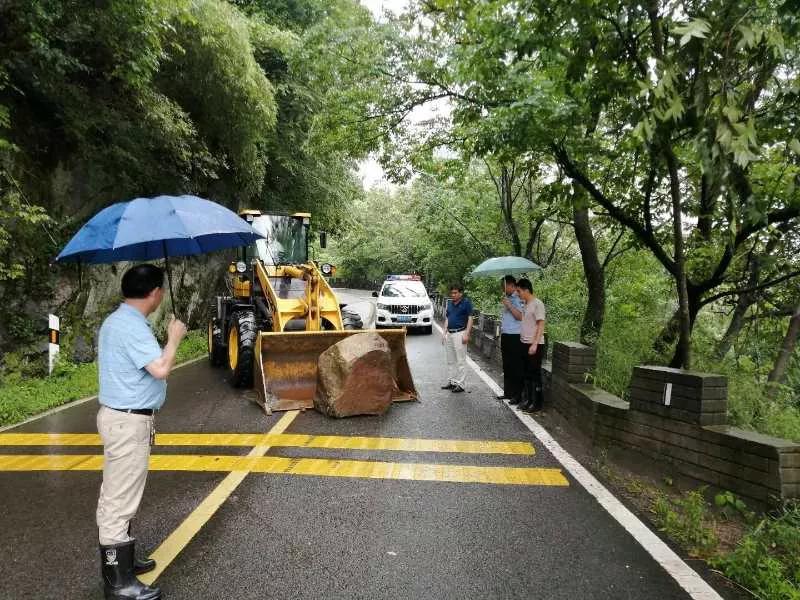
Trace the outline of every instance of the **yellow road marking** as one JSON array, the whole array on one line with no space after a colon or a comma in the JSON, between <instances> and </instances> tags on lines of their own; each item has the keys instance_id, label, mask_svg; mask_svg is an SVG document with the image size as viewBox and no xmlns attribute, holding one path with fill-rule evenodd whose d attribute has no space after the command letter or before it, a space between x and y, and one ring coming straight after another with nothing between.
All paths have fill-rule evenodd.
<instances>
[{"instance_id":1,"label":"yellow road marking","mask_svg":"<svg viewBox=\"0 0 800 600\"><path fill-rule=\"evenodd\" d=\"M558 468L538 468L415 463L400 463L308 458L269 457L252 453L247 456L223 455L151 455L149 469L153 471L226 472L233 474L264 473L313 476L448 482L523 485L565 486L569 483ZM68 455L0 455L0 471L79 470L102 470L102 456Z\"/></svg>"},{"instance_id":2,"label":"yellow road marking","mask_svg":"<svg viewBox=\"0 0 800 600\"><path fill-rule=\"evenodd\" d=\"M536 452L530 442L521 442L395 438L333 436L277 433L272 431L266 434L156 434L156 445L167 446L248 446L297 447L335 449L457 453L531 455ZM98 434L59 433L0 433L0 446L87 446L102 445Z\"/></svg>"},{"instance_id":3,"label":"yellow road marking","mask_svg":"<svg viewBox=\"0 0 800 600\"><path fill-rule=\"evenodd\" d=\"M248 471L236 471L228 474L225 478L176 529L168 537L154 552L151 556L156 562L156 567L153 571L139 576L140 580L148 585L152 584L214 514L244 479L247 475ZM270 431L270 434L279 434L285 431L297 415L299 411L290 411L285 414ZM270 446L258 445L252 449L246 458L264 457Z\"/></svg>"}]
</instances>

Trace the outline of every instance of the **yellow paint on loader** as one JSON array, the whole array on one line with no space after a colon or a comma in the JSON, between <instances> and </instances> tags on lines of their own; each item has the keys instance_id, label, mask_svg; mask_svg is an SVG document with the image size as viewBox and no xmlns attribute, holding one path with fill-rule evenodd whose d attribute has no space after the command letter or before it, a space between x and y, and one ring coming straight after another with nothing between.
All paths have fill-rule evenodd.
<instances>
[{"instance_id":1,"label":"yellow paint on loader","mask_svg":"<svg viewBox=\"0 0 800 600\"><path fill-rule=\"evenodd\" d=\"M418 396L406 357L404 329L386 329L382 330L307 331L287 333L270 333L260 332L256 341L256 358L254 382L258 395L258 401L266 412L313 408L313 401L317 383L317 367L320 354L346 337L368 331L379 334L388 344L396 388L393 394L393 402L416 400Z\"/></svg>"}]
</instances>

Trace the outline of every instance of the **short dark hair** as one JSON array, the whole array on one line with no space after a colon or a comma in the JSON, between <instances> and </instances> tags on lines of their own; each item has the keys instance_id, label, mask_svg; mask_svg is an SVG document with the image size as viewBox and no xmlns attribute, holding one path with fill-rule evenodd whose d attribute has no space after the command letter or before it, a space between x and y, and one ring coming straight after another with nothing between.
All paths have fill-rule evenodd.
<instances>
[{"instance_id":1,"label":"short dark hair","mask_svg":"<svg viewBox=\"0 0 800 600\"><path fill-rule=\"evenodd\" d=\"M149 264L139 264L128 269L123 276L121 285L123 297L127 299L139 299L147 297L155 288L159 288L163 286L164 272L162 268Z\"/></svg>"},{"instance_id":2,"label":"short dark hair","mask_svg":"<svg viewBox=\"0 0 800 600\"><path fill-rule=\"evenodd\" d=\"M453 283L448 287L449 291L457 290L458 291L463 293L464 289L463 285L459 283Z\"/></svg>"},{"instance_id":3,"label":"short dark hair","mask_svg":"<svg viewBox=\"0 0 800 600\"><path fill-rule=\"evenodd\" d=\"M502 281L506 284L511 284L515 285L517 284L517 280L516 279L513 275L509 274L508 274L503 277Z\"/></svg>"},{"instance_id":4,"label":"short dark hair","mask_svg":"<svg viewBox=\"0 0 800 600\"><path fill-rule=\"evenodd\" d=\"M517 287L532 293L533 289L532 284L530 280L526 278L522 278L517 281Z\"/></svg>"}]
</instances>

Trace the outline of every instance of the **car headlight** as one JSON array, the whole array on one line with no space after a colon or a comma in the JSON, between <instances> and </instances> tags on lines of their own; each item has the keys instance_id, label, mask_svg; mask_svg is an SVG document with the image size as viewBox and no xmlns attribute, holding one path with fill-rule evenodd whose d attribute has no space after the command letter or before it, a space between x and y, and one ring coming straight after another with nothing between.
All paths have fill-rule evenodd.
<instances>
[{"instance_id":1,"label":"car headlight","mask_svg":"<svg viewBox=\"0 0 800 600\"><path fill-rule=\"evenodd\" d=\"M240 273L242 273L246 272L247 268L246 262L240 261L236 263L236 271Z\"/></svg>"},{"instance_id":2,"label":"car headlight","mask_svg":"<svg viewBox=\"0 0 800 600\"><path fill-rule=\"evenodd\" d=\"M332 273L333 269L332 265L329 263L323 263L320 267L321 272L325 275L329 275Z\"/></svg>"},{"instance_id":3,"label":"car headlight","mask_svg":"<svg viewBox=\"0 0 800 600\"><path fill-rule=\"evenodd\" d=\"M389 306L385 304L381 303L377 303L377 308L381 310L389 310Z\"/></svg>"}]
</instances>

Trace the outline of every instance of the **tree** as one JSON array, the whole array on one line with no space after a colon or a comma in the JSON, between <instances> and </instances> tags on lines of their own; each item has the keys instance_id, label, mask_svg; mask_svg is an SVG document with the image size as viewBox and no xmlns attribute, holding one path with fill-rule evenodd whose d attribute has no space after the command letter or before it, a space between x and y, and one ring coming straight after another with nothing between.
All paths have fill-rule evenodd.
<instances>
[{"instance_id":1,"label":"tree","mask_svg":"<svg viewBox=\"0 0 800 600\"><path fill-rule=\"evenodd\" d=\"M798 175L798 25L789 3L758 2L755 6L737 6L714 0L683 6L653 0L642 6L610 1L564 5L458 0L421 2L432 22L426 34L442 48L424 80L453 99L455 131L470 126L473 146L479 150L513 147L523 151L548 149L559 166L587 193L594 207L630 231L640 245L650 251L674 279L679 306L672 324L661 337L664 345L678 337L672 366L690 366L690 335L700 308L733 293L743 274L743 256L784 224L797 225L800 197L793 181ZM797 268L765 284L774 286L797 275Z\"/></svg>"}]
</instances>

